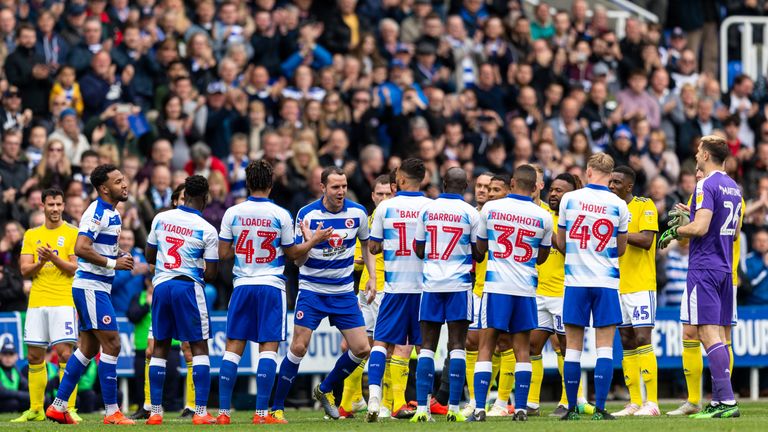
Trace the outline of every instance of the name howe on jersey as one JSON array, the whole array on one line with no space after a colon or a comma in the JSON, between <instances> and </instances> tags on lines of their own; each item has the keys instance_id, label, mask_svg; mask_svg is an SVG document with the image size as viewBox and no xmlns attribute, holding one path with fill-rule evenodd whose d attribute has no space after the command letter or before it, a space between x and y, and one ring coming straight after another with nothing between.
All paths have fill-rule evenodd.
<instances>
[{"instance_id":1,"label":"name howe on jersey","mask_svg":"<svg viewBox=\"0 0 768 432\"><path fill-rule=\"evenodd\" d=\"M488 261L484 292L531 297L535 297L538 284L538 273L535 265L540 247L550 248L553 229L553 221L550 213L534 203L530 197L512 194L504 198L487 202L480 213L480 231L479 238L488 239Z\"/></svg>"}]
</instances>

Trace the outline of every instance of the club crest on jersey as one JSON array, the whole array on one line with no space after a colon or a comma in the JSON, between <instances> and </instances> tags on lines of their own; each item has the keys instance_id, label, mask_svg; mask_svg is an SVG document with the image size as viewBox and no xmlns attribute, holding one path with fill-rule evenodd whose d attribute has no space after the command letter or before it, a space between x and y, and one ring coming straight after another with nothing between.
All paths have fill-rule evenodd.
<instances>
[{"instance_id":1,"label":"club crest on jersey","mask_svg":"<svg viewBox=\"0 0 768 432\"><path fill-rule=\"evenodd\" d=\"M347 249L344 245L344 241L348 236L346 233L342 236L338 234L334 233L328 240L329 247L323 248L323 256L328 257L340 254L341 253Z\"/></svg>"},{"instance_id":2,"label":"club crest on jersey","mask_svg":"<svg viewBox=\"0 0 768 432\"><path fill-rule=\"evenodd\" d=\"M304 316L304 315L303 311L300 310L296 312L296 319L297 319L301 320Z\"/></svg>"},{"instance_id":3,"label":"club crest on jersey","mask_svg":"<svg viewBox=\"0 0 768 432\"><path fill-rule=\"evenodd\" d=\"M350 229L354 227L355 223L353 219L349 218L347 220L346 218L345 224L346 228Z\"/></svg>"},{"instance_id":4,"label":"club crest on jersey","mask_svg":"<svg viewBox=\"0 0 768 432\"><path fill-rule=\"evenodd\" d=\"M112 322L112 320L111 316L107 315L104 315L102 319L103 324L108 325Z\"/></svg>"}]
</instances>

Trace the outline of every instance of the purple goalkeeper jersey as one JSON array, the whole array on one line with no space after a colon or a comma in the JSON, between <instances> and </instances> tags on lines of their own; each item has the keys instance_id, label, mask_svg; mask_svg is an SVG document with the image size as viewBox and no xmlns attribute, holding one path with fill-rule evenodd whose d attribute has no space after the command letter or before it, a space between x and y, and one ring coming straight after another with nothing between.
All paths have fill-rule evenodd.
<instances>
[{"instance_id":1,"label":"purple goalkeeper jersey","mask_svg":"<svg viewBox=\"0 0 768 432\"><path fill-rule=\"evenodd\" d=\"M697 183L695 194L691 206L691 221L695 220L696 210L701 209L707 209L713 212L708 231L704 236L693 238L690 243L689 269L701 269L714 270L732 273L733 246L742 211L742 193L737 183L721 171L715 171Z\"/></svg>"}]
</instances>

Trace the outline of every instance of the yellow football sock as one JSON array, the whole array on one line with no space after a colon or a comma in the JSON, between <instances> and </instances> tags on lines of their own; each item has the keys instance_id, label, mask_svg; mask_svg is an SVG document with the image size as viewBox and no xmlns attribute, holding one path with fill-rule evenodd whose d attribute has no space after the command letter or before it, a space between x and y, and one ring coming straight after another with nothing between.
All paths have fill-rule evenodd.
<instances>
[{"instance_id":1,"label":"yellow football sock","mask_svg":"<svg viewBox=\"0 0 768 432\"><path fill-rule=\"evenodd\" d=\"M492 373L491 386L496 383L500 372L501 356L499 352L494 352L492 358ZM490 392L490 385L489 390Z\"/></svg>"},{"instance_id":2,"label":"yellow football sock","mask_svg":"<svg viewBox=\"0 0 768 432\"><path fill-rule=\"evenodd\" d=\"M44 406L45 390L47 383L47 374L45 361L44 363L34 365L29 363L28 386L30 401L30 409L39 412L43 410ZM64 371L60 368L60 372Z\"/></svg>"},{"instance_id":3,"label":"yellow football sock","mask_svg":"<svg viewBox=\"0 0 768 432\"><path fill-rule=\"evenodd\" d=\"M385 372L382 383L382 399L381 406L393 411L393 395L391 373L392 369L391 364L391 359L387 359L386 363Z\"/></svg>"},{"instance_id":4,"label":"yellow football sock","mask_svg":"<svg viewBox=\"0 0 768 432\"><path fill-rule=\"evenodd\" d=\"M466 379L469 396L469 401L474 401L474 371L477 360L478 355L478 351L466 351Z\"/></svg>"},{"instance_id":5,"label":"yellow football sock","mask_svg":"<svg viewBox=\"0 0 768 432\"><path fill-rule=\"evenodd\" d=\"M498 389L498 399L502 401L504 406L508 404L510 396L514 387L515 381L515 372L516 360L513 349L509 349L501 353L499 382Z\"/></svg>"},{"instance_id":6,"label":"yellow football sock","mask_svg":"<svg viewBox=\"0 0 768 432\"><path fill-rule=\"evenodd\" d=\"M646 392L646 401L658 404L657 390L658 388L658 369L656 356L652 345L645 345L637 348L637 357L640 370L640 373L645 384Z\"/></svg>"},{"instance_id":7,"label":"yellow football sock","mask_svg":"<svg viewBox=\"0 0 768 432\"><path fill-rule=\"evenodd\" d=\"M355 369L344 381L342 397L340 404L341 407L348 412L352 412L352 404L360 398L362 383L362 376L363 374L365 361L362 361Z\"/></svg>"},{"instance_id":8,"label":"yellow football sock","mask_svg":"<svg viewBox=\"0 0 768 432\"><path fill-rule=\"evenodd\" d=\"M532 367L532 374L528 397L528 405L536 409L540 403L540 394L544 373L542 355L530 356Z\"/></svg>"},{"instance_id":9,"label":"yellow football sock","mask_svg":"<svg viewBox=\"0 0 768 432\"><path fill-rule=\"evenodd\" d=\"M72 409L76 408L76 402L78 390L78 386L76 385L73 390L68 401L68 409ZM59 378L59 384L62 381L66 367L66 363L60 363L58 372ZM47 383L47 375L46 377L46 385ZM45 387L43 387L44 392ZM30 385L31 388L31 382Z\"/></svg>"},{"instance_id":10,"label":"yellow football sock","mask_svg":"<svg viewBox=\"0 0 768 432\"><path fill-rule=\"evenodd\" d=\"M625 383L628 389L630 397L630 403L640 406L642 405L642 395L640 385L640 368L637 350L623 350L623 356L622 365Z\"/></svg>"},{"instance_id":11,"label":"yellow football sock","mask_svg":"<svg viewBox=\"0 0 768 432\"><path fill-rule=\"evenodd\" d=\"M683 348L682 359L684 372L688 393L688 402L698 405L701 400L701 381L703 370L703 361L700 341L696 340L683 340Z\"/></svg>"},{"instance_id":12,"label":"yellow football sock","mask_svg":"<svg viewBox=\"0 0 768 432\"><path fill-rule=\"evenodd\" d=\"M149 378L149 368L150 358L145 359L144 376L144 407L151 407L151 396Z\"/></svg>"},{"instance_id":13,"label":"yellow football sock","mask_svg":"<svg viewBox=\"0 0 768 432\"><path fill-rule=\"evenodd\" d=\"M393 409L397 410L406 404L405 396L405 392L407 385L409 373L409 359L399 356L393 355L391 361L391 375L393 399Z\"/></svg>"},{"instance_id":14,"label":"yellow football sock","mask_svg":"<svg viewBox=\"0 0 768 432\"><path fill-rule=\"evenodd\" d=\"M560 400L558 404L562 406L568 407L568 403L567 396L565 388L563 371L564 365L564 357L560 351L556 351L557 359L558 370L561 377L561 383L562 387L561 392L561 396ZM581 390L579 388L579 393Z\"/></svg>"},{"instance_id":15,"label":"yellow football sock","mask_svg":"<svg viewBox=\"0 0 768 432\"><path fill-rule=\"evenodd\" d=\"M727 343L726 345L728 350L729 356L729 368L730 376L732 377L733 370L734 368L734 356L732 347L732 343Z\"/></svg>"},{"instance_id":16,"label":"yellow football sock","mask_svg":"<svg viewBox=\"0 0 768 432\"><path fill-rule=\"evenodd\" d=\"M188 362L187 365L186 388L186 407L194 410L196 405L195 402L195 391L193 377L193 366L192 362Z\"/></svg>"}]
</instances>

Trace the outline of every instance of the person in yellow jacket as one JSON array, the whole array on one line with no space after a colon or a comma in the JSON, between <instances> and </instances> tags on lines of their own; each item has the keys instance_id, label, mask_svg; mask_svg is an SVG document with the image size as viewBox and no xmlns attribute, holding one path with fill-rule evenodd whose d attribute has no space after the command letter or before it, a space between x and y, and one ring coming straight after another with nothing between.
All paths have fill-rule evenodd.
<instances>
[{"instance_id":1,"label":"person in yellow jacket","mask_svg":"<svg viewBox=\"0 0 768 432\"><path fill-rule=\"evenodd\" d=\"M622 365L625 381L630 393L630 402L613 416L660 416L657 395L658 368L655 353L651 344L656 312L656 234L658 230L658 214L654 202L648 198L633 196L632 192L635 181L635 172L629 166L617 166L613 171L609 185L613 193L626 201L630 214L627 245L625 254L619 258L620 276L619 292L620 296L623 322L619 327L623 350ZM645 384L647 401L643 402L641 390L641 377Z\"/></svg>"},{"instance_id":2,"label":"person in yellow jacket","mask_svg":"<svg viewBox=\"0 0 768 432\"><path fill-rule=\"evenodd\" d=\"M74 249L79 229L63 221L64 201L63 191L56 189L47 189L42 193L45 221L42 226L30 229L24 235L20 259L21 272L24 277L32 279L24 336L28 351L30 409L11 422L46 421L44 409L45 390L48 382L45 356L49 345L58 353L60 379L64 372L66 364L78 340L78 326L72 293L72 285L77 266L77 259ZM75 421L81 421L74 408L77 392L76 388L69 397L70 415Z\"/></svg>"}]
</instances>

